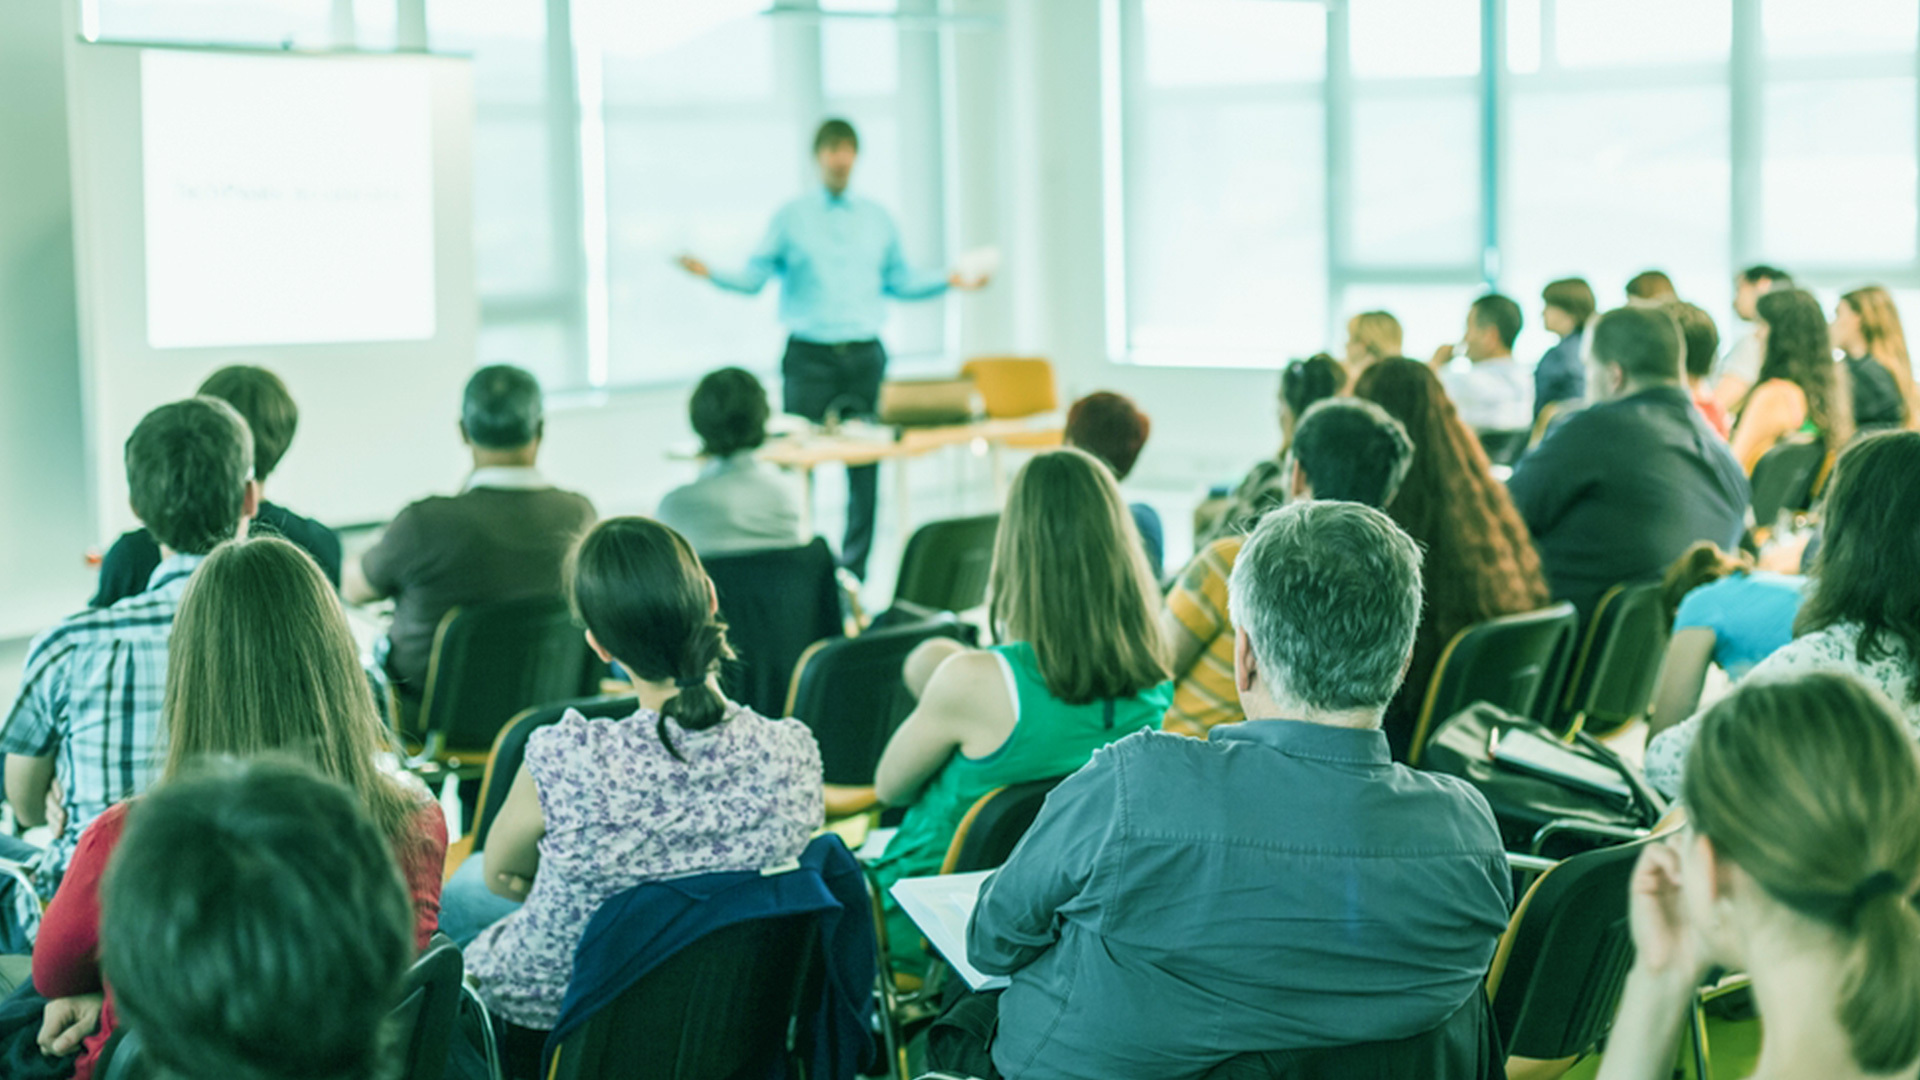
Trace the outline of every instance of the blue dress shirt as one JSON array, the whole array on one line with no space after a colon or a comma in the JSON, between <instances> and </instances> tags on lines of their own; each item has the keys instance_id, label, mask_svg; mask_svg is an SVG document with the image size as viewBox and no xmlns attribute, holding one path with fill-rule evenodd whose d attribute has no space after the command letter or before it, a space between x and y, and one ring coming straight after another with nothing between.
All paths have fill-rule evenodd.
<instances>
[{"instance_id":1,"label":"blue dress shirt","mask_svg":"<svg viewBox=\"0 0 1920 1080\"><path fill-rule=\"evenodd\" d=\"M780 319L793 336L812 343L833 344L877 339L885 320L885 297L910 300L938 297L949 287L944 272L917 271L906 262L896 225L885 209L873 201L844 193L836 196L824 188L785 204L774 216L767 233L743 269L734 273L709 268L710 280L721 287L750 295L758 292L773 274L782 277Z\"/></svg>"}]
</instances>

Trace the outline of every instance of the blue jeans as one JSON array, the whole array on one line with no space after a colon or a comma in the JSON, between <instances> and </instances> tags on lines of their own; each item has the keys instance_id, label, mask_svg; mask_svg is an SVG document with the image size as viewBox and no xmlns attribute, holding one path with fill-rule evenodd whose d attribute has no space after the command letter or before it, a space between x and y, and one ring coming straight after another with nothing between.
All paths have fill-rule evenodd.
<instances>
[{"instance_id":1,"label":"blue jeans","mask_svg":"<svg viewBox=\"0 0 1920 1080\"><path fill-rule=\"evenodd\" d=\"M442 888L439 928L461 947L466 947L488 927L522 907L521 903L500 897L491 892L486 884L481 852L474 852L460 866Z\"/></svg>"}]
</instances>

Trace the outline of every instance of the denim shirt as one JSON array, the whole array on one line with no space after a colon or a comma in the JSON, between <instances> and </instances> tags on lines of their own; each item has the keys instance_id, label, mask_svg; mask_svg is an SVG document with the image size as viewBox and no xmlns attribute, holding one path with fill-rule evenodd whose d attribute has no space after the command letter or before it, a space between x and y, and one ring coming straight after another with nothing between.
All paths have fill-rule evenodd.
<instances>
[{"instance_id":1,"label":"denim shirt","mask_svg":"<svg viewBox=\"0 0 1920 1080\"><path fill-rule=\"evenodd\" d=\"M1055 791L1008 863L985 884L969 930L968 954L978 969L1013 977L1001 1001L993 1058L1002 1074L1022 1079L1197 1077L1234 1054L1366 1042L1411 1036L1439 1024L1480 988L1511 908L1511 877L1493 817L1482 797L1462 781L1394 764L1383 732L1258 719L1215 730L1207 741L1148 731L1113 743Z\"/></svg>"}]
</instances>

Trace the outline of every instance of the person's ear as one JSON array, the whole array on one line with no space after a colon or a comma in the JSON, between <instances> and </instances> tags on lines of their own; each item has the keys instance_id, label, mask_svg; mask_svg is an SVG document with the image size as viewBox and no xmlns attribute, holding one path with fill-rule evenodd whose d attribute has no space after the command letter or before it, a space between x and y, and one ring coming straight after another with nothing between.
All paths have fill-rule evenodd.
<instances>
[{"instance_id":1,"label":"person's ear","mask_svg":"<svg viewBox=\"0 0 1920 1080\"><path fill-rule=\"evenodd\" d=\"M614 659L608 650L601 645L591 630L586 630L584 633L586 642L595 655L604 663L613 663Z\"/></svg>"},{"instance_id":2,"label":"person's ear","mask_svg":"<svg viewBox=\"0 0 1920 1080\"><path fill-rule=\"evenodd\" d=\"M1290 498L1301 500L1311 500L1313 496L1311 482L1297 459L1289 458L1287 488Z\"/></svg>"},{"instance_id":3,"label":"person's ear","mask_svg":"<svg viewBox=\"0 0 1920 1080\"><path fill-rule=\"evenodd\" d=\"M1243 694L1251 690L1258 675L1258 663L1251 648L1246 629L1235 626L1234 655L1234 674L1236 691Z\"/></svg>"},{"instance_id":4,"label":"person's ear","mask_svg":"<svg viewBox=\"0 0 1920 1080\"><path fill-rule=\"evenodd\" d=\"M717 616L719 612L719 605L717 595L717 590L710 577L707 580L706 585L709 597L709 614Z\"/></svg>"},{"instance_id":5,"label":"person's ear","mask_svg":"<svg viewBox=\"0 0 1920 1080\"><path fill-rule=\"evenodd\" d=\"M457 427L462 443L470 447L473 445L463 420L457 422Z\"/></svg>"},{"instance_id":6,"label":"person's ear","mask_svg":"<svg viewBox=\"0 0 1920 1080\"><path fill-rule=\"evenodd\" d=\"M243 496L242 515L243 519L250 521L257 516L262 497L262 486L256 478L249 476L244 488Z\"/></svg>"}]
</instances>

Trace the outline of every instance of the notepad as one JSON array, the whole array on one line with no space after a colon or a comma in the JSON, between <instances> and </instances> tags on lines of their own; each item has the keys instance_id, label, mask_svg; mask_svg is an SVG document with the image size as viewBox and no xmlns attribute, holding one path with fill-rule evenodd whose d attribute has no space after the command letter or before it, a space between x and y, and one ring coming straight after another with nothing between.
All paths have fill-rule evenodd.
<instances>
[{"instance_id":1,"label":"notepad","mask_svg":"<svg viewBox=\"0 0 1920 1080\"><path fill-rule=\"evenodd\" d=\"M1502 734L1492 749L1493 760L1502 765L1631 802L1634 792L1619 773L1560 744L1520 728Z\"/></svg>"},{"instance_id":2,"label":"notepad","mask_svg":"<svg viewBox=\"0 0 1920 1080\"><path fill-rule=\"evenodd\" d=\"M1006 976L988 976L972 966L966 953L966 933L981 887L992 871L902 879L891 886L891 894L932 945L974 992L1003 989L1011 982Z\"/></svg>"}]
</instances>

